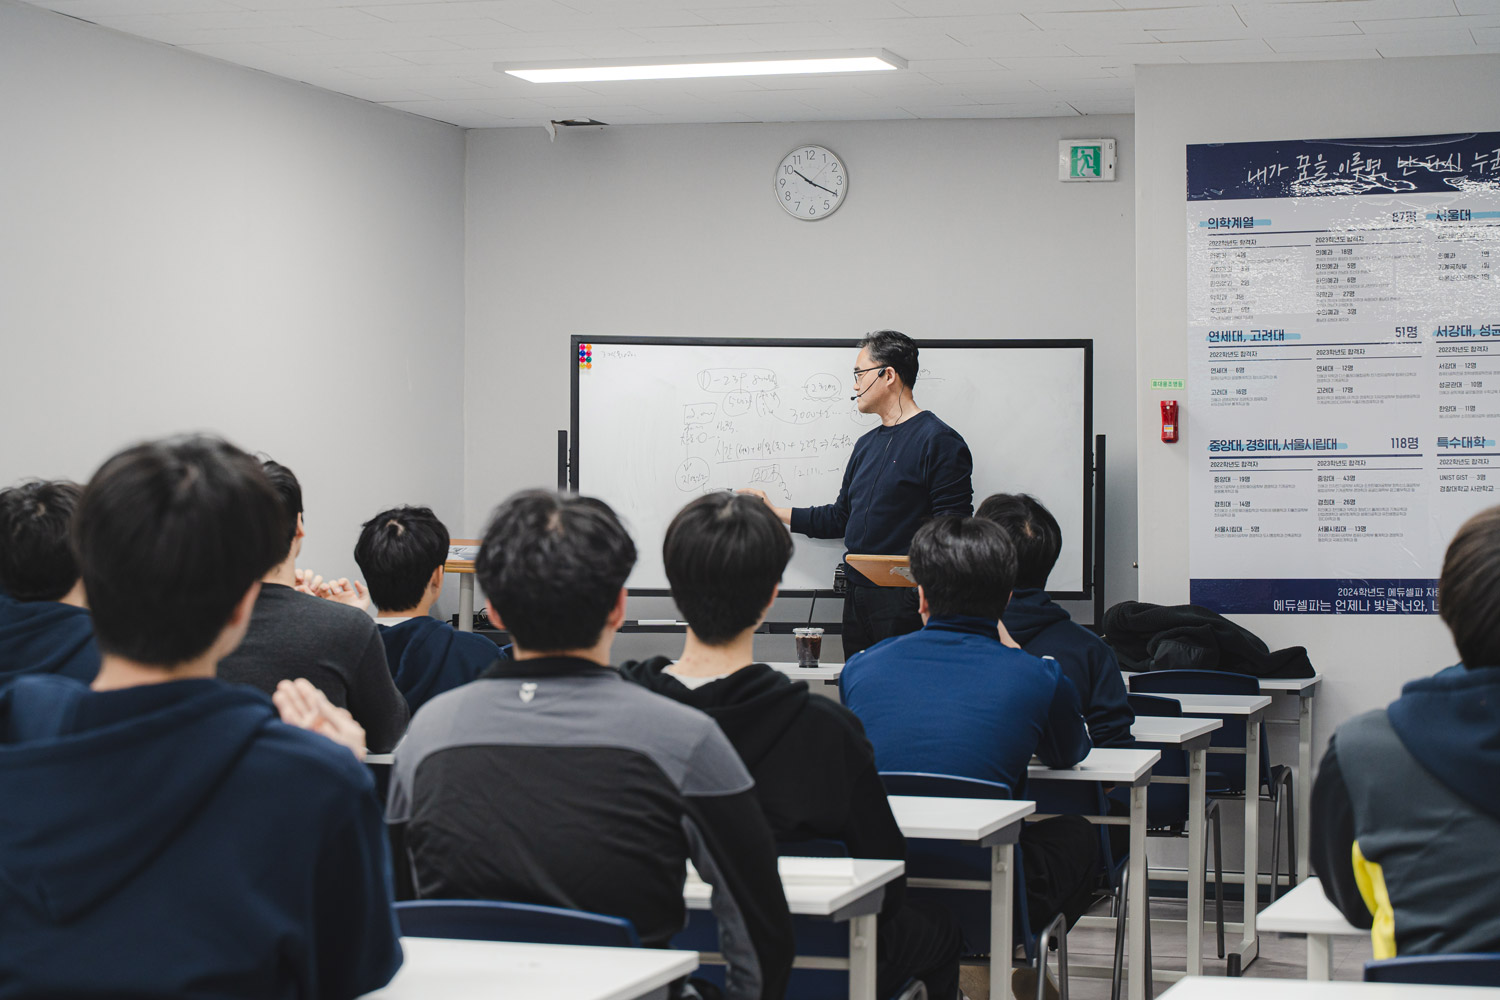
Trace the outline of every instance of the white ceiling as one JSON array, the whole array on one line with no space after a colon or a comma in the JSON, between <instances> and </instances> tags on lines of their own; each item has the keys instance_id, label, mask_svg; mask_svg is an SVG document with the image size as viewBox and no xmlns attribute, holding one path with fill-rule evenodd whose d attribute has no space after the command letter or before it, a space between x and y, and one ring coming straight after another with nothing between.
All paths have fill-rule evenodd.
<instances>
[{"instance_id":1,"label":"white ceiling","mask_svg":"<svg viewBox=\"0 0 1500 1000\"><path fill-rule=\"evenodd\" d=\"M536 125L551 119L590 117L612 124L935 118L995 118L1130 113L1133 108L1133 66L1150 63L1365 59L1500 52L1500 0L1258 0L1230 3L1161 0L597 0L30 0L34 4L114 29L467 128ZM494 71L495 62L518 63L884 48L909 61L906 71L873 74L567 85L530 84Z\"/></svg>"}]
</instances>

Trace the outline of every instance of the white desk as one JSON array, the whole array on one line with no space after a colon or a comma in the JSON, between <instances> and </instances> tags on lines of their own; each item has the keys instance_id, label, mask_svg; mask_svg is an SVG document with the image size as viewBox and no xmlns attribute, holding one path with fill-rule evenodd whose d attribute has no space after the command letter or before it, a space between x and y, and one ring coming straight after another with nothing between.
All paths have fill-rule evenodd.
<instances>
[{"instance_id":1,"label":"white desk","mask_svg":"<svg viewBox=\"0 0 1500 1000\"><path fill-rule=\"evenodd\" d=\"M383 1000L638 1000L649 997L665 997L667 985L698 968L698 956L693 952L640 948L609 948L421 938L402 938L405 963L386 987L366 996Z\"/></svg>"},{"instance_id":2,"label":"white desk","mask_svg":"<svg viewBox=\"0 0 1500 1000\"><path fill-rule=\"evenodd\" d=\"M1149 890L1146 857L1146 789L1152 769L1160 759L1160 752L1156 750L1096 748L1076 767L1067 769L1050 769L1037 764L1029 766L1028 781L1087 781L1130 786L1130 839L1128 875L1131 888L1127 909L1128 955L1128 1000L1144 1000L1146 993L1145 923ZM1111 817L1086 817L1095 822L1110 823Z\"/></svg>"},{"instance_id":3,"label":"white desk","mask_svg":"<svg viewBox=\"0 0 1500 1000\"><path fill-rule=\"evenodd\" d=\"M1205 898L1206 831L1203 818L1206 806L1206 758L1213 732L1223 727L1222 719L1207 718L1137 716L1131 730L1132 737L1141 743L1180 747L1188 755L1188 856L1191 860L1187 874L1186 971L1188 975L1200 975L1202 970L1202 935ZM1153 775L1152 782L1176 783L1184 779Z\"/></svg>"},{"instance_id":4,"label":"white desk","mask_svg":"<svg viewBox=\"0 0 1500 1000\"><path fill-rule=\"evenodd\" d=\"M1325 895L1318 878L1310 877L1268 906L1260 915L1259 928L1267 932L1305 934L1307 938L1307 980L1326 981L1331 979L1333 967L1331 945L1333 936L1367 938L1371 932L1353 927Z\"/></svg>"},{"instance_id":5,"label":"white desk","mask_svg":"<svg viewBox=\"0 0 1500 1000\"><path fill-rule=\"evenodd\" d=\"M904 861L833 858L781 858L780 863L783 889L790 913L850 923L849 1000L875 1000L877 917L882 905L886 885L904 873ZM683 893L688 909L710 910L711 889L690 867ZM819 968L842 967L826 958L812 958L806 961L799 957L793 966ZM723 961L719 956L703 955L701 959ZM835 877L849 871L850 877Z\"/></svg>"},{"instance_id":6,"label":"white desk","mask_svg":"<svg viewBox=\"0 0 1500 1000\"><path fill-rule=\"evenodd\" d=\"M1163 1000L1309 1000L1495 1000L1496 990L1465 987L1441 987L1424 985L1386 984L1341 981L1320 983L1293 980L1248 978L1192 977L1183 980L1161 995Z\"/></svg>"},{"instance_id":7,"label":"white desk","mask_svg":"<svg viewBox=\"0 0 1500 1000\"><path fill-rule=\"evenodd\" d=\"M956 841L991 850L991 872L987 888L990 894L990 974L992 983L1009 983L1014 939L1014 903L1013 896L1014 850L1024 819L1035 812L1035 803L1020 800L972 799L936 797L890 796L891 809L905 838ZM918 888L982 888L963 880L908 878L907 885Z\"/></svg>"},{"instance_id":8,"label":"white desk","mask_svg":"<svg viewBox=\"0 0 1500 1000\"><path fill-rule=\"evenodd\" d=\"M1245 873L1242 884L1244 907L1240 945L1228 955L1230 976L1236 976L1257 957L1256 913L1258 904L1260 748L1260 724L1271 703L1270 696L1165 693L1151 693L1178 701L1185 715L1204 715L1222 718L1242 718L1245 723L1246 740L1243 748L1246 792L1243 800ZM1217 752L1240 752L1236 749L1219 747Z\"/></svg>"},{"instance_id":9,"label":"white desk","mask_svg":"<svg viewBox=\"0 0 1500 1000\"><path fill-rule=\"evenodd\" d=\"M1295 696L1298 700L1298 765L1296 773L1297 843L1297 869L1299 881L1311 876L1310 859L1310 804L1313 779L1313 714L1314 700L1322 679L1320 674L1309 678L1276 678L1259 680L1260 691L1277 696ZM1282 722L1287 720L1273 719L1267 722Z\"/></svg>"},{"instance_id":10,"label":"white desk","mask_svg":"<svg viewBox=\"0 0 1500 1000\"><path fill-rule=\"evenodd\" d=\"M795 662L780 661L767 663L774 669L785 674L794 680L819 681L826 683L836 683L844 668L844 663L836 663L822 662L816 667L802 668Z\"/></svg>"}]
</instances>

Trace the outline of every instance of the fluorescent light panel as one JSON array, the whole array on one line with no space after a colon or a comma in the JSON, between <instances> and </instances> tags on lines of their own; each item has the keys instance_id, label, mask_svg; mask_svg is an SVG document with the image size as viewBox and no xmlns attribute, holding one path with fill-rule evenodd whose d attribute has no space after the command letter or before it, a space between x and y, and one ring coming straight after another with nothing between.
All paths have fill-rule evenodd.
<instances>
[{"instance_id":1,"label":"fluorescent light panel","mask_svg":"<svg viewBox=\"0 0 1500 1000\"><path fill-rule=\"evenodd\" d=\"M676 61L648 64L598 63L549 68L502 68L505 73L533 83L576 83L781 75L887 71L905 68L905 61L884 51L880 52L823 56L742 57L731 61Z\"/></svg>"}]
</instances>

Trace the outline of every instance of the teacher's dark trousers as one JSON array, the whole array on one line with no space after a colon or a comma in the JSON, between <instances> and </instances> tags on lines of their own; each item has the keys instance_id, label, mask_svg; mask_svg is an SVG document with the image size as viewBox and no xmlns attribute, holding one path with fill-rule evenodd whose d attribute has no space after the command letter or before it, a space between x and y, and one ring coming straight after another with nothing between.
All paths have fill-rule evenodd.
<instances>
[{"instance_id":1,"label":"teacher's dark trousers","mask_svg":"<svg viewBox=\"0 0 1500 1000\"><path fill-rule=\"evenodd\" d=\"M918 631L923 625L918 609L917 588L858 586L851 584L844 597L842 638L845 659L887 638Z\"/></svg>"}]
</instances>

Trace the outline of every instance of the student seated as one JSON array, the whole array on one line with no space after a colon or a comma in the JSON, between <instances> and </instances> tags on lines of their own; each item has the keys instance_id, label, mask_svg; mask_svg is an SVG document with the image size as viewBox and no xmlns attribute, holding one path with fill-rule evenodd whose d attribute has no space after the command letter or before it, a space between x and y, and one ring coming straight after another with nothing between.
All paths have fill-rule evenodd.
<instances>
[{"instance_id":1,"label":"student seated","mask_svg":"<svg viewBox=\"0 0 1500 1000\"><path fill-rule=\"evenodd\" d=\"M664 948L685 923L683 884L686 859L713 885L730 1000L782 997L793 954L792 928L777 869L775 845L749 775L728 740L709 716L624 681L610 665L611 645L625 615L625 582L636 560L635 546L611 510L599 500L526 490L498 506L486 531L476 568L491 620L511 632L514 658L496 661L478 680L432 699L417 717L394 759L387 817L417 897L510 900L585 910L631 919L644 945Z\"/></svg>"},{"instance_id":2,"label":"student seated","mask_svg":"<svg viewBox=\"0 0 1500 1000\"><path fill-rule=\"evenodd\" d=\"M383 643L373 622L364 611L297 591L296 563L304 535L301 485L290 469L267 459L262 466L283 507L277 522L283 532L278 563L265 574L246 638L220 665L219 676L224 680L251 685L270 694L281 680L305 676L337 706L347 708L365 731L371 752L385 752L393 748L405 731L410 712L387 667Z\"/></svg>"},{"instance_id":3,"label":"student seated","mask_svg":"<svg viewBox=\"0 0 1500 1000\"><path fill-rule=\"evenodd\" d=\"M665 656L621 667L625 676L656 692L708 713L726 734L754 778L756 795L778 841L841 840L854 858L904 859L905 843L876 770L873 752L854 713L830 699L810 695L807 685L752 659L752 635L771 606L793 547L791 538L770 508L754 496L712 492L685 506L668 528L662 553L674 600L689 625L684 650L675 664ZM923 979L933 1000L950 1000L957 995L961 939L957 926L944 910L930 915L902 903L904 881L889 885L880 921L878 997L892 996L913 976Z\"/></svg>"},{"instance_id":4,"label":"student seated","mask_svg":"<svg viewBox=\"0 0 1500 1000\"><path fill-rule=\"evenodd\" d=\"M1049 767L1072 767L1092 749L1074 688L1056 663L1002 644L998 625L1016 576L1016 553L1003 529L988 520L948 516L930 521L915 534L910 555L924 629L884 641L850 659L839 679L843 702L859 717L872 744L879 770L944 774L1006 783L1019 798L1033 754ZM1084 912L1091 898L1101 842L1090 824L1080 817L1065 816L1026 825L1020 843L1032 928L1039 932L1059 911L1067 914L1070 927Z\"/></svg>"},{"instance_id":5,"label":"student seated","mask_svg":"<svg viewBox=\"0 0 1500 1000\"><path fill-rule=\"evenodd\" d=\"M76 484L64 481L34 481L0 491L0 680L27 673L52 673L86 682L92 681L99 668L99 654L69 538L69 523L81 491Z\"/></svg>"},{"instance_id":6,"label":"student seated","mask_svg":"<svg viewBox=\"0 0 1500 1000\"><path fill-rule=\"evenodd\" d=\"M456 630L447 623L431 617L430 609L441 594L450 538L448 530L429 508L405 506L384 511L365 523L354 552L377 611L376 621L394 681L413 714L430 698L471 681L500 656L496 645L482 636Z\"/></svg>"},{"instance_id":7,"label":"student seated","mask_svg":"<svg viewBox=\"0 0 1500 1000\"><path fill-rule=\"evenodd\" d=\"M1114 651L1096 634L1072 621L1067 611L1052 601L1044 586L1058 558L1062 543L1059 525L1047 509L1031 495L994 494L983 501L975 516L998 523L1007 533L1015 549L1017 562L1016 585L1001 621L1009 634L1028 654L1053 657L1078 692L1093 746L1102 747L1130 746L1134 713L1128 703L1126 687Z\"/></svg>"},{"instance_id":8,"label":"student seated","mask_svg":"<svg viewBox=\"0 0 1500 1000\"><path fill-rule=\"evenodd\" d=\"M401 963L385 836L370 776L349 748L279 721L271 700L259 692L214 680L215 665L244 635L264 572L280 557L283 544L278 500L254 459L220 440L191 438L132 447L106 462L82 494L72 528L103 662L92 688L54 676L25 676L0 689L0 963L0 997L355 997L387 983ZM358 726L304 683L277 696L297 720L359 744Z\"/></svg>"},{"instance_id":9,"label":"student seated","mask_svg":"<svg viewBox=\"0 0 1500 1000\"><path fill-rule=\"evenodd\" d=\"M1408 683L1393 704L1349 719L1337 729L1323 758L1312 793L1311 861L1326 895L1354 926L1372 929L1374 958L1500 951L1500 805L1500 625L1500 506L1476 514L1457 531L1446 552L1437 596L1441 614L1462 662L1433 676Z\"/></svg>"}]
</instances>

